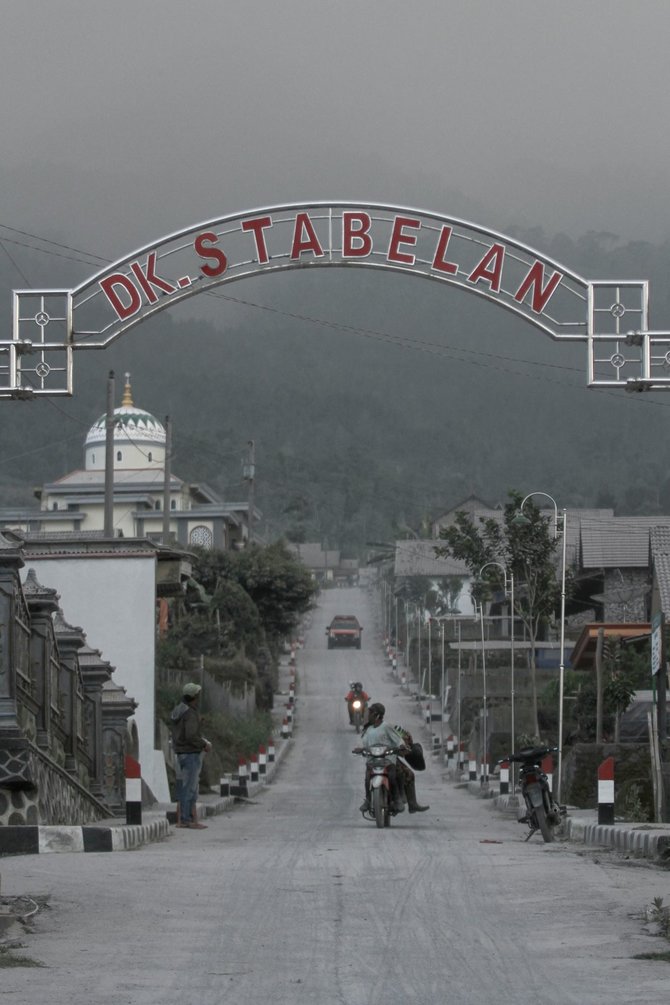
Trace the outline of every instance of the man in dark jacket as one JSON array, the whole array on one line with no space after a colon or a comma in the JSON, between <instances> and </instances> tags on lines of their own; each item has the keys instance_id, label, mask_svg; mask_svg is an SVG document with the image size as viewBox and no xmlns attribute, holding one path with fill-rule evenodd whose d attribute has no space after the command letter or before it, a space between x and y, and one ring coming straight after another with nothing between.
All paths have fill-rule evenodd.
<instances>
[{"instance_id":1,"label":"man in dark jacket","mask_svg":"<svg viewBox=\"0 0 670 1005\"><path fill-rule=\"evenodd\" d=\"M195 806L197 799L199 778L202 761L202 754L211 750L211 744L201 735L200 718L197 707L202 686L194 683L188 683L183 688L182 701L172 710L173 742L179 768L178 797L180 811L178 827L193 829L205 829L206 825L199 823L195 818Z\"/></svg>"}]
</instances>

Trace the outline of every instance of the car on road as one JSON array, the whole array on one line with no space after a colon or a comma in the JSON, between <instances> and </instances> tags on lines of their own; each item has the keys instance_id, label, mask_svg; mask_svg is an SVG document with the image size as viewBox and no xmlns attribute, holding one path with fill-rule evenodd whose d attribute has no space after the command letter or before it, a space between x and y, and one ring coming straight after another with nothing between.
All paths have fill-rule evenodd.
<instances>
[{"instance_id":1,"label":"car on road","mask_svg":"<svg viewBox=\"0 0 670 1005\"><path fill-rule=\"evenodd\" d=\"M343 647L352 647L361 649L362 633L363 629L358 620L354 615L336 615L326 629L327 643L328 649Z\"/></svg>"}]
</instances>

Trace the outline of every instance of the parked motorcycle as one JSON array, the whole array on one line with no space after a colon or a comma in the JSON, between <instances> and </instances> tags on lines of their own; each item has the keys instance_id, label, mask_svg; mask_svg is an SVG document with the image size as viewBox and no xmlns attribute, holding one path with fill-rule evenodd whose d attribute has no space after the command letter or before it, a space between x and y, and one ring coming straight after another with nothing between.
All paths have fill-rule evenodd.
<instances>
[{"instance_id":1,"label":"parked motorcycle","mask_svg":"<svg viewBox=\"0 0 670 1005\"><path fill-rule=\"evenodd\" d=\"M542 769L541 762L544 757L557 751L557 747L522 748L498 762L515 762L520 764L519 777L519 785L525 804L527 814L518 821L528 823L529 833L525 839L527 842L539 829L545 842L553 842L555 829L561 822L566 812L565 808L556 803L551 793L547 776Z\"/></svg>"},{"instance_id":2,"label":"parked motorcycle","mask_svg":"<svg viewBox=\"0 0 670 1005\"><path fill-rule=\"evenodd\" d=\"M375 821L378 828L390 827L391 818L396 812L392 807L392 788L390 774L393 763L389 758L404 751L404 747L387 747L383 745L374 745L369 748L358 748L351 752L367 757L366 773L369 779L370 809L361 809L364 818Z\"/></svg>"}]
</instances>

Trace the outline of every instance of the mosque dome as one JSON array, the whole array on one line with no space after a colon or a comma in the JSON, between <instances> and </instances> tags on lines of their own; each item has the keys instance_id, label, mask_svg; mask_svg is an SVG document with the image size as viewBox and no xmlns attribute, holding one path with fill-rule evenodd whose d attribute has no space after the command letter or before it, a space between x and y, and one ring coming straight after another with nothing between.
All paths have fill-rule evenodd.
<instances>
[{"instance_id":1,"label":"mosque dome","mask_svg":"<svg viewBox=\"0 0 670 1005\"><path fill-rule=\"evenodd\" d=\"M143 409L134 406L129 373L125 377L124 393L121 406L114 410L114 434L115 468L144 468L162 466L165 460L166 434L164 426L152 415ZM106 412L90 428L85 441L85 462L86 470L105 469L106 428Z\"/></svg>"}]
</instances>

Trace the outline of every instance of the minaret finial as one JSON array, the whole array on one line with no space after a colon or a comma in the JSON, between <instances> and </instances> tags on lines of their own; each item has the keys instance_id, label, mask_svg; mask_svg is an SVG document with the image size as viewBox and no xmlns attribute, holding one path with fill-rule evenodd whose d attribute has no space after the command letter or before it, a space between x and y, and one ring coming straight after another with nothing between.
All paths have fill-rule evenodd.
<instances>
[{"instance_id":1,"label":"minaret finial","mask_svg":"<svg viewBox=\"0 0 670 1005\"><path fill-rule=\"evenodd\" d=\"M125 376L125 382L124 393L122 403L122 407L133 407L133 403L131 386L130 381L130 373L126 371Z\"/></svg>"}]
</instances>

